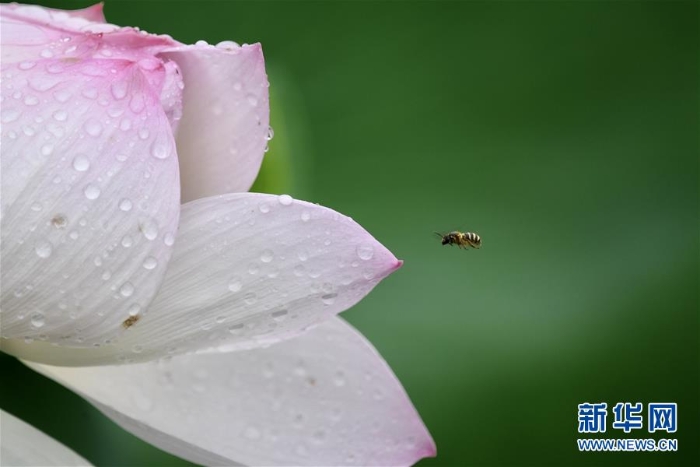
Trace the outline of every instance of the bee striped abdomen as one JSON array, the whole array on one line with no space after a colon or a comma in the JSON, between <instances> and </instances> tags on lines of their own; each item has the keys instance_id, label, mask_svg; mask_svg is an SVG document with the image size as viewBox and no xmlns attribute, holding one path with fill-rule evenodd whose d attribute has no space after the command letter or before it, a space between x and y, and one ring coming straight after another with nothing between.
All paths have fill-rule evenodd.
<instances>
[{"instance_id":1,"label":"bee striped abdomen","mask_svg":"<svg viewBox=\"0 0 700 467\"><path fill-rule=\"evenodd\" d=\"M456 245L460 248L465 249L469 247L476 248L480 248L481 244L481 239L478 234L471 232L464 233L457 231L453 231L446 234L442 234L438 232L434 232L439 236L440 236L442 245Z\"/></svg>"}]
</instances>

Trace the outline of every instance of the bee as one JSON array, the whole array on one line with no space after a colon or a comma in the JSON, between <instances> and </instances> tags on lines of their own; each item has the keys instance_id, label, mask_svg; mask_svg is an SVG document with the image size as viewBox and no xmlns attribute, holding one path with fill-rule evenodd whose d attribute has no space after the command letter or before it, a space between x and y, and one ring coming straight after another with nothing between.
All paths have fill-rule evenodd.
<instances>
[{"instance_id":1,"label":"bee","mask_svg":"<svg viewBox=\"0 0 700 467\"><path fill-rule=\"evenodd\" d=\"M478 234L471 232L465 232L453 231L446 234L435 232L441 239L442 245L456 245L460 248L464 249L468 249L468 247L477 248L481 248L481 239Z\"/></svg>"}]
</instances>

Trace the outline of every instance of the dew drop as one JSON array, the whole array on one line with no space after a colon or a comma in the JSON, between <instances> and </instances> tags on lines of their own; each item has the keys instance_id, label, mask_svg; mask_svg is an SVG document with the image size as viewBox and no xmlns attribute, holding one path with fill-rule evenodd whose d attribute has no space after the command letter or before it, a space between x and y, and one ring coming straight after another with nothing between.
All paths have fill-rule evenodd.
<instances>
[{"instance_id":1,"label":"dew drop","mask_svg":"<svg viewBox=\"0 0 700 467\"><path fill-rule=\"evenodd\" d=\"M98 122L94 120L88 120L83 127L87 134L91 136L95 137L99 136L102 132L102 125Z\"/></svg>"},{"instance_id":2,"label":"dew drop","mask_svg":"<svg viewBox=\"0 0 700 467\"><path fill-rule=\"evenodd\" d=\"M166 234L165 235L163 241L166 246L171 246L174 244L175 238L173 234L172 233L168 233Z\"/></svg>"},{"instance_id":3,"label":"dew drop","mask_svg":"<svg viewBox=\"0 0 700 467\"><path fill-rule=\"evenodd\" d=\"M247 293L244 298L244 302L248 305L252 305L256 303L257 299L257 298L256 294L252 293Z\"/></svg>"},{"instance_id":4,"label":"dew drop","mask_svg":"<svg viewBox=\"0 0 700 467\"><path fill-rule=\"evenodd\" d=\"M125 235L121 240L121 244L124 248L128 248L132 246L133 244L133 238L129 235Z\"/></svg>"},{"instance_id":5,"label":"dew drop","mask_svg":"<svg viewBox=\"0 0 700 467\"><path fill-rule=\"evenodd\" d=\"M36 312L31 315L31 323L32 327L37 328L37 329L43 327L45 324L45 317L43 313L39 312Z\"/></svg>"},{"instance_id":6,"label":"dew drop","mask_svg":"<svg viewBox=\"0 0 700 467\"><path fill-rule=\"evenodd\" d=\"M143 350L143 346L137 344L132 347L132 352L135 353L141 353Z\"/></svg>"},{"instance_id":7,"label":"dew drop","mask_svg":"<svg viewBox=\"0 0 700 467\"><path fill-rule=\"evenodd\" d=\"M307 250L302 248L303 249L299 250L298 255L299 260L303 262L308 260L309 255Z\"/></svg>"},{"instance_id":8,"label":"dew drop","mask_svg":"<svg viewBox=\"0 0 700 467\"><path fill-rule=\"evenodd\" d=\"M130 305L127 311L130 316L135 316L139 314L141 310L141 306L138 304L133 304L131 305Z\"/></svg>"},{"instance_id":9,"label":"dew drop","mask_svg":"<svg viewBox=\"0 0 700 467\"><path fill-rule=\"evenodd\" d=\"M278 321L283 321L288 313L288 310L284 310L279 310L271 313L272 318Z\"/></svg>"},{"instance_id":10,"label":"dew drop","mask_svg":"<svg viewBox=\"0 0 700 467\"><path fill-rule=\"evenodd\" d=\"M331 293L329 294L323 295L321 298L324 304L327 305L332 305L334 302L337 295L336 293Z\"/></svg>"},{"instance_id":11,"label":"dew drop","mask_svg":"<svg viewBox=\"0 0 700 467\"><path fill-rule=\"evenodd\" d=\"M239 292L242 288L242 283L240 279L236 278L234 278L229 282L228 287L229 291L234 292Z\"/></svg>"},{"instance_id":12,"label":"dew drop","mask_svg":"<svg viewBox=\"0 0 700 467\"><path fill-rule=\"evenodd\" d=\"M127 198L123 198L119 203L119 207L121 211L127 212L131 210L133 206L133 204L131 200Z\"/></svg>"},{"instance_id":13,"label":"dew drop","mask_svg":"<svg viewBox=\"0 0 700 467\"><path fill-rule=\"evenodd\" d=\"M67 120L68 115L66 111L64 110L57 110L57 111L53 113L53 118L57 121L62 122Z\"/></svg>"},{"instance_id":14,"label":"dew drop","mask_svg":"<svg viewBox=\"0 0 700 467\"><path fill-rule=\"evenodd\" d=\"M269 212L270 210L270 206L266 204L262 203L259 207L260 212L264 214Z\"/></svg>"},{"instance_id":15,"label":"dew drop","mask_svg":"<svg viewBox=\"0 0 700 467\"><path fill-rule=\"evenodd\" d=\"M120 100L127 96L127 81L116 81L111 86L111 91L112 95L115 99Z\"/></svg>"},{"instance_id":16,"label":"dew drop","mask_svg":"<svg viewBox=\"0 0 700 467\"><path fill-rule=\"evenodd\" d=\"M35 246L35 251L37 255L41 258L47 258L51 256L53 248L50 242L44 241L39 241Z\"/></svg>"},{"instance_id":17,"label":"dew drop","mask_svg":"<svg viewBox=\"0 0 700 467\"><path fill-rule=\"evenodd\" d=\"M3 110L1 119L0 120L3 123L9 123L14 121L18 119L20 115L19 111L15 109L9 109L7 110Z\"/></svg>"},{"instance_id":18,"label":"dew drop","mask_svg":"<svg viewBox=\"0 0 700 467\"><path fill-rule=\"evenodd\" d=\"M320 444L324 442L326 438L326 432L323 430L317 430L313 433L312 437L312 441L316 443Z\"/></svg>"},{"instance_id":19,"label":"dew drop","mask_svg":"<svg viewBox=\"0 0 700 467\"><path fill-rule=\"evenodd\" d=\"M247 101L252 107L256 107L258 104L258 99L255 95L251 94L248 94L247 98L246 96Z\"/></svg>"},{"instance_id":20,"label":"dew drop","mask_svg":"<svg viewBox=\"0 0 700 467\"><path fill-rule=\"evenodd\" d=\"M79 172L83 172L88 170L90 166L90 163L88 159L85 155L79 154L73 160L72 164L74 169Z\"/></svg>"},{"instance_id":21,"label":"dew drop","mask_svg":"<svg viewBox=\"0 0 700 467\"><path fill-rule=\"evenodd\" d=\"M260 260L265 263L268 263L272 261L274 257L274 253L271 250L267 249L263 251L261 255Z\"/></svg>"},{"instance_id":22,"label":"dew drop","mask_svg":"<svg viewBox=\"0 0 700 467\"><path fill-rule=\"evenodd\" d=\"M274 137L274 131L272 127L270 126L266 135L266 138L264 138L268 141L272 140Z\"/></svg>"},{"instance_id":23,"label":"dew drop","mask_svg":"<svg viewBox=\"0 0 700 467\"><path fill-rule=\"evenodd\" d=\"M140 225L141 231L146 239L150 240L154 240L158 235L158 228L156 224L153 220L148 220Z\"/></svg>"},{"instance_id":24,"label":"dew drop","mask_svg":"<svg viewBox=\"0 0 700 467\"><path fill-rule=\"evenodd\" d=\"M231 334L237 334L241 332L244 326L242 323L241 323L230 326L228 329Z\"/></svg>"},{"instance_id":25,"label":"dew drop","mask_svg":"<svg viewBox=\"0 0 700 467\"><path fill-rule=\"evenodd\" d=\"M37 104L39 103L39 99L35 96L31 95L27 96L26 96L24 100L24 104L28 106L32 106Z\"/></svg>"},{"instance_id":26,"label":"dew drop","mask_svg":"<svg viewBox=\"0 0 700 467\"><path fill-rule=\"evenodd\" d=\"M94 200L98 198L99 197L101 192L99 188L96 186L92 184L88 184L84 189L84 194L86 198L90 200Z\"/></svg>"},{"instance_id":27,"label":"dew drop","mask_svg":"<svg viewBox=\"0 0 700 467\"><path fill-rule=\"evenodd\" d=\"M231 50L240 48L240 46L238 43L228 40L220 42L215 46L218 48L226 50Z\"/></svg>"},{"instance_id":28,"label":"dew drop","mask_svg":"<svg viewBox=\"0 0 700 467\"><path fill-rule=\"evenodd\" d=\"M122 296L127 297L131 296L134 292L135 289L132 283L128 282L126 282L120 287L119 291Z\"/></svg>"},{"instance_id":29,"label":"dew drop","mask_svg":"<svg viewBox=\"0 0 700 467\"><path fill-rule=\"evenodd\" d=\"M341 371L337 371L339 372L336 372L333 378L333 381L336 386L341 387L345 385L346 383L345 374Z\"/></svg>"},{"instance_id":30,"label":"dew drop","mask_svg":"<svg viewBox=\"0 0 700 467\"><path fill-rule=\"evenodd\" d=\"M278 196L278 200L281 205L286 206L290 206L293 202L293 198L289 195L285 194Z\"/></svg>"},{"instance_id":31,"label":"dew drop","mask_svg":"<svg viewBox=\"0 0 700 467\"><path fill-rule=\"evenodd\" d=\"M33 203L31 206L31 210L37 212L42 210L42 206L41 204L37 202L38 203Z\"/></svg>"},{"instance_id":32,"label":"dew drop","mask_svg":"<svg viewBox=\"0 0 700 467\"><path fill-rule=\"evenodd\" d=\"M151 148L151 154L154 158L159 159L164 159L168 158L170 153L169 149L167 145L161 142L155 141Z\"/></svg>"},{"instance_id":33,"label":"dew drop","mask_svg":"<svg viewBox=\"0 0 700 467\"><path fill-rule=\"evenodd\" d=\"M374 253L374 250L372 246L367 244L363 244L365 245L359 245L356 250L357 254L360 259L365 261L369 260L373 257Z\"/></svg>"},{"instance_id":34,"label":"dew drop","mask_svg":"<svg viewBox=\"0 0 700 467\"><path fill-rule=\"evenodd\" d=\"M157 267L158 263L158 260L154 257L152 256L148 256L144 261L142 266L146 269L151 270Z\"/></svg>"},{"instance_id":35,"label":"dew drop","mask_svg":"<svg viewBox=\"0 0 700 467\"><path fill-rule=\"evenodd\" d=\"M310 220L311 216L310 212L306 211L303 211L301 214L301 220L304 222L306 222Z\"/></svg>"}]
</instances>

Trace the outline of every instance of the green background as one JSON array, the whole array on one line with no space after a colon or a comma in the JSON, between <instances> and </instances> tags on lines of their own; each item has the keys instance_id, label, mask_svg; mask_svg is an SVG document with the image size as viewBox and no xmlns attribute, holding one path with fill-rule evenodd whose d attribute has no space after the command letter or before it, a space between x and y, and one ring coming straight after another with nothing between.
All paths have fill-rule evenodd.
<instances>
[{"instance_id":1,"label":"green background","mask_svg":"<svg viewBox=\"0 0 700 467\"><path fill-rule=\"evenodd\" d=\"M491 465L691 465L700 460L699 182L698 163L699 10L697 2L524 2L309 2L170 2L107 1L105 9L109 21L170 35L183 42L232 40L263 43L271 85L274 138L255 190L292 195L328 206L354 218L406 263L345 316L375 344L399 377L437 443L439 457L422 461L419 466ZM67 444L96 465L188 465L123 432L77 396L25 368L13 358L1 356L1 406ZM678 402L678 433L649 435L645 429L628 435L610 428L597 438L679 438L678 453L578 453L577 403ZM483 249L469 252L441 246L432 231L473 230L483 237ZM46 1L45 5L79 7L90 2Z\"/></svg>"}]
</instances>

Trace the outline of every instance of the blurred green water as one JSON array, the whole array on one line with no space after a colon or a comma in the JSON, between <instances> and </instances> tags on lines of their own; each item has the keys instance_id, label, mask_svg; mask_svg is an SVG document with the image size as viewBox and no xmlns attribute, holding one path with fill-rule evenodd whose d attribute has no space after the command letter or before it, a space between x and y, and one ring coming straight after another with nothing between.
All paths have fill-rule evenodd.
<instances>
[{"instance_id":1,"label":"blurred green water","mask_svg":"<svg viewBox=\"0 0 700 467\"><path fill-rule=\"evenodd\" d=\"M366 334L398 374L438 445L438 456L419 465L695 465L700 459L700 367L698 294L700 246L698 195L699 26L697 2L132 2L108 1L105 10L110 21L171 35L184 42L232 40L263 43L271 80L274 138L257 190L288 193L328 206L353 217L404 261L406 265L344 316ZM126 435L78 397L3 357L0 405L61 440L98 465L188 465ZM576 406L583 402L607 402L609 407L620 401L679 403L678 453L577 453ZM482 250L465 252L441 246L432 232L458 229L478 231L484 242ZM45 2L53 6L84 6L90 2ZM628 437L609 428L606 438ZM643 432L629 437L661 437Z\"/></svg>"}]
</instances>

